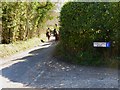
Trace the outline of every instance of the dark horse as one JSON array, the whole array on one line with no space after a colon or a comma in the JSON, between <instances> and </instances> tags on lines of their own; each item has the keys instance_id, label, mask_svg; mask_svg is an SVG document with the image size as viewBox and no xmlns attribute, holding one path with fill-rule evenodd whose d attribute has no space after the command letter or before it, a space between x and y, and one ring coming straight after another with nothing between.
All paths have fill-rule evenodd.
<instances>
[{"instance_id":1,"label":"dark horse","mask_svg":"<svg viewBox=\"0 0 120 90\"><path fill-rule=\"evenodd\" d=\"M56 30L55 28L53 32L55 39L55 41L58 41L59 39L59 34Z\"/></svg>"}]
</instances>

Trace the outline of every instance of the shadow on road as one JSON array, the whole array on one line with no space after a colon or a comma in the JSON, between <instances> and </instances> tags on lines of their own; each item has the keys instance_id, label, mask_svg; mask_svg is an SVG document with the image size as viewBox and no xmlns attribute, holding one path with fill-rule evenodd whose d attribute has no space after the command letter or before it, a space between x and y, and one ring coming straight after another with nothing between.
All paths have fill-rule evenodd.
<instances>
[{"instance_id":1,"label":"shadow on road","mask_svg":"<svg viewBox=\"0 0 120 90\"><path fill-rule=\"evenodd\" d=\"M14 60L12 61L19 61L7 67L2 69L2 76L9 79L11 82L15 82L23 84L26 86L41 88L56 88L54 87L61 88L105 88L118 87L118 70L111 69L105 68L99 67L101 68L93 67L88 67L76 65L64 62L54 58L53 60L52 54L55 48L55 44L51 44L51 46L44 48L39 49L29 52L30 56L28 56ZM49 44L45 45L46 46Z\"/></svg>"},{"instance_id":2,"label":"shadow on road","mask_svg":"<svg viewBox=\"0 0 120 90\"><path fill-rule=\"evenodd\" d=\"M49 47L39 49L29 52L30 56L28 56L14 60L11 61L19 61L16 63L12 64L12 65L2 69L2 76L8 79L13 82L16 82L21 83L25 85L29 85L34 79L37 75L39 71L37 70L41 68L37 65L39 65L46 60L47 56L50 57L51 54L52 56L53 46L49 46ZM51 45L49 44L45 44L42 46Z\"/></svg>"}]
</instances>

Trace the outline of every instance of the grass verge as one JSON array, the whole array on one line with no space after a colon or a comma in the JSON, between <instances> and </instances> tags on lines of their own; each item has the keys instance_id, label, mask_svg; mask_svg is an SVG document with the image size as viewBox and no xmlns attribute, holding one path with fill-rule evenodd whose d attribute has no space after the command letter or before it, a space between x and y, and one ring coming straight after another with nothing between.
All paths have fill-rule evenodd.
<instances>
[{"instance_id":1,"label":"grass verge","mask_svg":"<svg viewBox=\"0 0 120 90\"><path fill-rule=\"evenodd\" d=\"M30 39L26 41L19 41L9 44L0 44L0 58L5 58L12 55L17 53L21 51L25 51L26 50L37 46L41 43L41 39L39 38L33 38L31 39ZM44 40L45 40L45 39L44 38Z\"/></svg>"}]
</instances>

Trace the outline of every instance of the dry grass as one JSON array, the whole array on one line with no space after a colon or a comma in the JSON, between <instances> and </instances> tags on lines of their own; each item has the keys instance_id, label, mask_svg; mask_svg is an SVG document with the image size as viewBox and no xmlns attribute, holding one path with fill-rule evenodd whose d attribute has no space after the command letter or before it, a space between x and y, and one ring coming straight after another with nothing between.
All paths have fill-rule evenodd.
<instances>
[{"instance_id":1,"label":"dry grass","mask_svg":"<svg viewBox=\"0 0 120 90\"><path fill-rule=\"evenodd\" d=\"M41 39L39 38L33 38L31 39L30 39L26 41L18 41L11 44L0 44L0 58L4 58L19 52L22 51L32 48L37 46L41 43ZM45 38L44 39L45 41Z\"/></svg>"}]
</instances>

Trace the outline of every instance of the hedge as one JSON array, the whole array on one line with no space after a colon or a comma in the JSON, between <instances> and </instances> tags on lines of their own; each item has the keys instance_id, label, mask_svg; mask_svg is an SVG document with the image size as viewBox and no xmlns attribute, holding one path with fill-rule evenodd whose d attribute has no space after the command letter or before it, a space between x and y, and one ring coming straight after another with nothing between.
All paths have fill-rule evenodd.
<instances>
[{"instance_id":1,"label":"hedge","mask_svg":"<svg viewBox=\"0 0 120 90\"><path fill-rule=\"evenodd\" d=\"M100 2L91 2L87 3L83 2L68 2L63 6L61 11L60 14L60 43L61 51L66 58L68 60L69 60L82 63L87 63L83 61L86 61L92 63L97 62L98 64L100 60L104 60L112 58L118 56L120 53L118 49L118 48L120 45L119 38L120 40L120 23L119 25L120 17L120 3L118 2L113 3L107 2L108 3ZM112 47L108 48L94 48L93 46L93 42L96 41L110 42Z\"/></svg>"}]
</instances>

